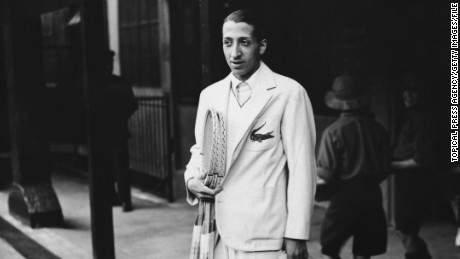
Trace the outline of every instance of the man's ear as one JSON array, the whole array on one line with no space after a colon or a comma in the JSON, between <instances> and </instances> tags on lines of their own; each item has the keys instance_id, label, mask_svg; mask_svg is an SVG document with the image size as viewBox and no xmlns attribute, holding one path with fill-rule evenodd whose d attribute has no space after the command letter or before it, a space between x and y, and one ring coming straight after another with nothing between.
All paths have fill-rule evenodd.
<instances>
[{"instance_id":1,"label":"man's ear","mask_svg":"<svg viewBox=\"0 0 460 259\"><path fill-rule=\"evenodd\" d=\"M259 46L259 54L262 55L265 53L267 46L267 41L268 40L264 39L260 41Z\"/></svg>"}]
</instances>

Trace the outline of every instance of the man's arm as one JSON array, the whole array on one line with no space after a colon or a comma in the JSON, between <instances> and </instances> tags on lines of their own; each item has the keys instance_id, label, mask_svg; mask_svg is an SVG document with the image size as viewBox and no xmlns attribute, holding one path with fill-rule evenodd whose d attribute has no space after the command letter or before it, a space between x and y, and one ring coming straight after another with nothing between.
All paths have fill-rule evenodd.
<instances>
[{"instance_id":1,"label":"man's arm","mask_svg":"<svg viewBox=\"0 0 460 259\"><path fill-rule=\"evenodd\" d=\"M189 163L186 165L186 169L184 173L184 177L187 196L186 199L192 206L198 203L197 198L194 193L189 190L188 184L189 180L193 178L197 179L202 180L201 174L202 158L202 153L201 149L202 145L202 140L204 129L203 130L204 122L204 116L205 110L204 106L203 93L200 94L200 95L195 124L194 132L195 136L196 144L192 146L190 150L191 156Z\"/></svg>"},{"instance_id":2,"label":"man's arm","mask_svg":"<svg viewBox=\"0 0 460 259\"><path fill-rule=\"evenodd\" d=\"M187 196L186 197L187 202L193 205L197 204L198 202L197 198L194 193L189 190L188 184L191 179L198 179L198 180L202 178L200 174L202 161L201 148L199 148L198 144L196 144L190 149L191 155L190 162L186 165L186 169L184 173L184 176L186 191Z\"/></svg>"},{"instance_id":3,"label":"man's arm","mask_svg":"<svg viewBox=\"0 0 460 259\"><path fill-rule=\"evenodd\" d=\"M333 182L337 178L336 174L338 165L338 158L339 156L337 152L339 148L335 142L333 135L329 130L329 128L326 128L322 135L321 141L320 141L318 154L317 159L317 171L318 177L322 179L325 182Z\"/></svg>"},{"instance_id":4,"label":"man's arm","mask_svg":"<svg viewBox=\"0 0 460 259\"><path fill-rule=\"evenodd\" d=\"M401 132L399 137L409 135L414 136L413 148L414 152L411 158L408 158L404 160L396 161L391 161L391 168L399 170L415 169L424 167L425 168L432 166L433 161L435 160L436 154L433 153L434 137L435 137L432 133L433 131L430 127L430 123L426 123L426 119L422 119L421 115L419 115L413 119L414 126L411 128L404 127L402 132ZM401 145L400 140L397 144Z\"/></svg>"},{"instance_id":5,"label":"man's arm","mask_svg":"<svg viewBox=\"0 0 460 259\"><path fill-rule=\"evenodd\" d=\"M290 243L297 243L294 247L300 248L304 252L306 252L306 246L301 245L309 238L311 217L313 211L313 207L316 184L315 139L316 135L315 130L314 118L310 101L305 90L299 84L299 87L288 102L282 119L281 132L283 144L287 158L287 163L289 172L287 192L287 205L288 213L285 234L285 242ZM296 251L287 250L289 256ZM291 258L300 258L298 257L288 257Z\"/></svg>"},{"instance_id":6,"label":"man's arm","mask_svg":"<svg viewBox=\"0 0 460 259\"><path fill-rule=\"evenodd\" d=\"M415 152L412 157L404 160L396 161L391 161L391 169L402 170L414 169L422 167L422 164L427 162L427 160L430 160L430 156L432 156L432 149L429 148L432 140L427 137L427 133L426 126L416 122L415 128L415 132L413 134L415 135L414 140L413 147Z\"/></svg>"}]
</instances>

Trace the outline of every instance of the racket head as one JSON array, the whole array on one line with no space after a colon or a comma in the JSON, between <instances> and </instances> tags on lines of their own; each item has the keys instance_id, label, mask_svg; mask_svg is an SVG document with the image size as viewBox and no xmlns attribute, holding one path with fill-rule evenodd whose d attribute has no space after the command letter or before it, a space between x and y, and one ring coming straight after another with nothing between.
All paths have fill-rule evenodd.
<instances>
[{"instance_id":1,"label":"racket head","mask_svg":"<svg viewBox=\"0 0 460 259\"><path fill-rule=\"evenodd\" d=\"M212 174L212 153L213 145L215 145L213 135L213 120L212 116L211 111L208 111L206 115L205 122L203 137L202 148L202 169L206 176Z\"/></svg>"},{"instance_id":2,"label":"racket head","mask_svg":"<svg viewBox=\"0 0 460 259\"><path fill-rule=\"evenodd\" d=\"M219 184L225 173L226 147L226 131L224 117L211 108L206 114L205 121L202 144L202 172L205 177L205 185L214 189Z\"/></svg>"}]
</instances>

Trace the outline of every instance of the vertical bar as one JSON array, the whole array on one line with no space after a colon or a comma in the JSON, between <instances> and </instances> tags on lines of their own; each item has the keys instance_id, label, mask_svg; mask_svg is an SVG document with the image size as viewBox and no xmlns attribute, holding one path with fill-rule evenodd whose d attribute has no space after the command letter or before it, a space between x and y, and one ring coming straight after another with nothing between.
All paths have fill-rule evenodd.
<instances>
[{"instance_id":1,"label":"vertical bar","mask_svg":"<svg viewBox=\"0 0 460 259\"><path fill-rule=\"evenodd\" d=\"M160 157L161 159L161 120L159 116L160 107L159 105L161 101L161 97L156 97L154 100L153 107L154 111L153 116L154 121L153 122L155 126L155 133L153 137L155 140L155 147L154 145L156 155L155 158L155 164L154 168L155 176L161 179L162 179L161 169L160 168L161 162Z\"/></svg>"},{"instance_id":2,"label":"vertical bar","mask_svg":"<svg viewBox=\"0 0 460 259\"><path fill-rule=\"evenodd\" d=\"M158 97L156 100L155 111L155 123L157 128L157 132L155 137L156 139L156 147L157 151L156 162L156 173L158 177L161 181L164 179L163 174L164 174L162 168L163 163L162 162L162 134L162 126L163 122L161 116L161 111L162 107L161 105L162 97Z\"/></svg>"},{"instance_id":3,"label":"vertical bar","mask_svg":"<svg viewBox=\"0 0 460 259\"><path fill-rule=\"evenodd\" d=\"M145 108L144 111L144 116L142 128L143 132L144 139L145 138L149 140L148 142L151 142L148 132L147 125L151 123L151 117L150 119L151 114L149 112L148 98L147 97L144 101ZM143 159L144 171L147 171L148 173L148 164L146 158L147 160L149 152L148 147L148 143L144 143L143 148Z\"/></svg>"},{"instance_id":4,"label":"vertical bar","mask_svg":"<svg viewBox=\"0 0 460 259\"><path fill-rule=\"evenodd\" d=\"M158 97L152 97L149 102L150 114L151 124L150 122L152 134L150 135L152 146L151 144L150 149L153 153L149 160L149 174L154 177L156 178L162 176L158 174L158 157L160 156L158 147L159 139L158 134L159 136L159 126L157 113L158 109L157 105L158 101Z\"/></svg>"},{"instance_id":5,"label":"vertical bar","mask_svg":"<svg viewBox=\"0 0 460 259\"><path fill-rule=\"evenodd\" d=\"M144 128L146 137L149 141L147 142L149 143L145 145L146 154L145 152L144 161L147 175L154 176L154 164L152 163L151 162L153 158L153 154L152 156L151 151L152 147L154 147L156 143L155 144L156 139L153 137L155 133L155 123L154 119L155 119L154 101L154 97L148 97L148 99L146 99L146 113L147 123ZM155 154L155 152L152 152L153 153Z\"/></svg>"},{"instance_id":6,"label":"vertical bar","mask_svg":"<svg viewBox=\"0 0 460 259\"><path fill-rule=\"evenodd\" d=\"M142 43L143 41L141 36L142 34L142 2L138 0L139 1L134 1L133 4L135 4L136 8L136 15L132 17L135 18L135 22L136 26L132 28L135 30L136 36L135 41L136 45L135 46L136 54L135 59L138 76L139 77L135 77L140 81L136 82L140 85L145 85L144 78L142 59L144 52L143 54Z\"/></svg>"},{"instance_id":7,"label":"vertical bar","mask_svg":"<svg viewBox=\"0 0 460 259\"><path fill-rule=\"evenodd\" d=\"M156 147L157 151L156 162L156 174L162 184L163 182L163 175L162 164L163 164L161 159L162 157L162 124L160 112L161 112L161 97L158 97L155 103L155 115L156 119L155 123L156 123L157 132L155 137L157 142ZM161 184L161 192L164 196L164 186L165 185Z\"/></svg>"},{"instance_id":8,"label":"vertical bar","mask_svg":"<svg viewBox=\"0 0 460 259\"><path fill-rule=\"evenodd\" d=\"M167 179L167 174L164 161L165 154L164 145L166 138L165 129L164 131L166 117L165 119L164 117L164 113L165 109L164 104L165 97L161 97L163 98L159 99L158 113L160 128L159 130L160 134L160 138L159 136L160 143L159 147L161 156L159 157L160 165L161 178L163 182Z\"/></svg>"},{"instance_id":9,"label":"vertical bar","mask_svg":"<svg viewBox=\"0 0 460 259\"><path fill-rule=\"evenodd\" d=\"M148 97L144 97L143 100L143 112L141 130L142 128L142 137L146 140L142 145L142 157L141 155L142 161L142 169L144 173L149 174L149 165L147 161L148 155L148 143L152 142L152 141L148 136L146 128L146 125L150 123L149 120L150 120L149 113L149 101Z\"/></svg>"},{"instance_id":10,"label":"vertical bar","mask_svg":"<svg viewBox=\"0 0 460 259\"><path fill-rule=\"evenodd\" d=\"M159 178L161 180L162 178L160 166L161 164L160 156L161 158L161 122L159 116L159 106L160 98L156 97L153 104L153 116L155 128L155 134L153 137L155 141L155 153L156 153L154 166L154 170L155 176Z\"/></svg>"},{"instance_id":11,"label":"vertical bar","mask_svg":"<svg viewBox=\"0 0 460 259\"><path fill-rule=\"evenodd\" d=\"M106 156L104 152L104 141L101 139L104 133L99 124L101 115L97 105L97 82L102 78L103 57L100 55L106 47L104 36L104 5L102 0L87 1L81 9L82 17L82 58L85 106L87 122L86 129L88 138L89 156L90 184L91 230L92 238L93 258L98 259L115 259L114 238L112 208L108 190L110 186L108 179L107 163L105 163Z\"/></svg>"},{"instance_id":12,"label":"vertical bar","mask_svg":"<svg viewBox=\"0 0 460 259\"><path fill-rule=\"evenodd\" d=\"M173 178L172 161L171 153L172 142L171 134L170 108L170 102L169 104L170 99L169 98L165 98L165 109L166 127L166 131L165 158L166 170L168 174L168 184L169 188L168 193L168 198L169 202L173 202L174 200Z\"/></svg>"},{"instance_id":13,"label":"vertical bar","mask_svg":"<svg viewBox=\"0 0 460 259\"><path fill-rule=\"evenodd\" d=\"M142 121L142 127L141 125L142 131L142 136L147 139L148 139L148 131L146 128L148 127L145 125L148 125L150 120L148 107L148 100L146 97L144 100L144 115ZM148 170L148 166L146 162L146 158L148 157L148 144L144 142L143 145L143 158L142 156L143 167L144 171ZM150 141L149 139L148 143Z\"/></svg>"},{"instance_id":14,"label":"vertical bar","mask_svg":"<svg viewBox=\"0 0 460 259\"><path fill-rule=\"evenodd\" d=\"M131 135L130 144L130 150L129 154L130 158L130 169L136 169L137 167L138 154L139 140L138 131L139 133L138 125L137 121L138 121L139 114L140 104L139 98L136 98L137 103L139 108L131 118L129 121Z\"/></svg>"},{"instance_id":15,"label":"vertical bar","mask_svg":"<svg viewBox=\"0 0 460 259\"><path fill-rule=\"evenodd\" d=\"M157 155L155 157L155 169L154 167L155 172L155 176L159 178L160 180L162 179L161 168L161 158L161 120L159 116L160 103L161 101L159 96L155 100L153 108L154 108L154 114L155 134L154 138L155 140L155 150Z\"/></svg>"},{"instance_id":16,"label":"vertical bar","mask_svg":"<svg viewBox=\"0 0 460 259\"><path fill-rule=\"evenodd\" d=\"M144 170L144 166L143 159L144 154L143 150L144 142L149 140L141 141L141 139L145 139L144 135L143 134L143 122L145 119L145 115L144 100L142 96L139 101L139 116L137 124L139 137L139 144L137 148L138 152L138 162L139 170L142 171Z\"/></svg>"},{"instance_id":17,"label":"vertical bar","mask_svg":"<svg viewBox=\"0 0 460 259\"><path fill-rule=\"evenodd\" d=\"M8 117L11 116L13 104L14 92L8 90L9 88L13 88L15 83L14 77L13 50L13 46L11 37L11 33L10 16L8 4L6 1L0 0L0 40L2 40L1 46L4 48L0 50L2 52L0 55L2 58L1 62L3 62L3 66L5 79L5 93L10 92L10 96L7 99L8 102L7 107ZM16 137L17 132L13 130L11 123L8 123L9 127L8 131L10 140ZM17 160L15 156L13 156L13 152L17 153L15 145L11 145L11 141L10 143L11 164L13 162L13 158ZM12 174L13 179L12 180L17 182L19 180L17 175Z\"/></svg>"},{"instance_id":18,"label":"vertical bar","mask_svg":"<svg viewBox=\"0 0 460 259\"><path fill-rule=\"evenodd\" d=\"M164 165L164 161L163 159L164 155L164 151L163 146L165 134L164 133L164 122L163 113L164 109L163 104L164 97L158 98L157 114L159 130L158 129L159 134L158 139L158 147L160 156L158 158L158 164L159 174L161 178L163 184L162 185L164 188L164 180L166 179L166 175ZM164 189L166 188L162 189L164 195Z\"/></svg>"},{"instance_id":19,"label":"vertical bar","mask_svg":"<svg viewBox=\"0 0 460 259\"><path fill-rule=\"evenodd\" d=\"M170 13L169 2L171 1L165 0L158 0L157 2L159 33L159 51L160 67L161 75L160 73L162 89L164 89L165 93L171 93L172 89L171 76L171 52L170 19Z\"/></svg>"},{"instance_id":20,"label":"vertical bar","mask_svg":"<svg viewBox=\"0 0 460 259\"><path fill-rule=\"evenodd\" d=\"M114 74L120 75L120 45L119 38L120 40L119 32L120 28L119 27L119 15L120 17L119 8L119 1L108 0L107 3L108 14L109 42L109 47L117 54L114 58Z\"/></svg>"},{"instance_id":21,"label":"vertical bar","mask_svg":"<svg viewBox=\"0 0 460 259\"><path fill-rule=\"evenodd\" d=\"M209 0L200 0L200 21L201 43L201 51L202 73L202 82L203 88L207 86L211 83L211 77L210 79L211 71L211 67L210 51L211 40L210 33Z\"/></svg>"}]
</instances>

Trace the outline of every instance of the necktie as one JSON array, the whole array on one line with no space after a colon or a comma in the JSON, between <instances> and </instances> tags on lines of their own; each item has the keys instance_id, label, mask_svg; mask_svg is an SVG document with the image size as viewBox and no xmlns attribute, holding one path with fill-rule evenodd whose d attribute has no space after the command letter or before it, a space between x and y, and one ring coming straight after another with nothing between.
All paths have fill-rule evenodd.
<instances>
[{"instance_id":1,"label":"necktie","mask_svg":"<svg viewBox=\"0 0 460 259\"><path fill-rule=\"evenodd\" d=\"M237 96L238 101L241 107L250 99L252 92L251 88L249 86L246 82L242 82L236 86L236 90Z\"/></svg>"}]
</instances>

